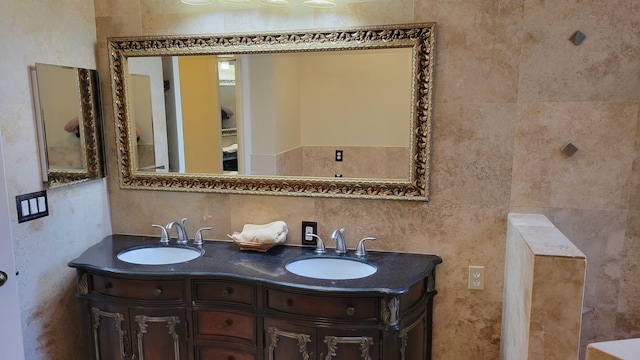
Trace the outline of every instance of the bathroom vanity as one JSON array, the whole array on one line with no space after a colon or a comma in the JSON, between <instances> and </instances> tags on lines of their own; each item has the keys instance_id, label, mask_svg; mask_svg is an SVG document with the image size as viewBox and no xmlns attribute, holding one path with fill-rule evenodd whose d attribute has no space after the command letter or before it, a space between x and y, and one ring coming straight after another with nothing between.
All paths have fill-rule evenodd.
<instances>
[{"instance_id":1,"label":"bathroom vanity","mask_svg":"<svg viewBox=\"0 0 640 360\"><path fill-rule=\"evenodd\" d=\"M135 359L246 360L260 359L277 360L312 359L323 360L356 359L411 360L431 358L432 305L435 294L435 269L442 259L432 255L369 251L365 259L356 259L352 251L342 256L365 262L378 268L374 274L360 279L335 280L303 277L286 271L285 265L297 259L312 257L336 258L329 248L326 255L315 254L312 247L278 246L265 253L241 251L235 243L227 241L207 241L201 248L203 255L186 262L164 265L139 265L121 261L116 256L125 249L146 244L158 243L158 238L126 235L111 235L68 264L77 270L77 296L81 302L86 359Z\"/></svg>"}]
</instances>

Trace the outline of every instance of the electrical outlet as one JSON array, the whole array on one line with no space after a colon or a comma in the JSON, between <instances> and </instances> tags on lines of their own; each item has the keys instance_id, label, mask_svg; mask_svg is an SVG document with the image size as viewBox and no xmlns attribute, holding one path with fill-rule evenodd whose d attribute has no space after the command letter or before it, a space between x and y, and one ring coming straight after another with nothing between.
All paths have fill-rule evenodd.
<instances>
[{"instance_id":1,"label":"electrical outlet","mask_svg":"<svg viewBox=\"0 0 640 360\"><path fill-rule=\"evenodd\" d=\"M468 289L475 290L484 290L484 285L485 281L484 276L484 266L469 266L468 271Z\"/></svg>"},{"instance_id":2,"label":"electrical outlet","mask_svg":"<svg viewBox=\"0 0 640 360\"><path fill-rule=\"evenodd\" d=\"M302 245L314 245L315 247L317 240L312 236L309 234L313 234L317 235L317 222L302 221Z\"/></svg>"},{"instance_id":3,"label":"electrical outlet","mask_svg":"<svg viewBox=\"0 0 640 360\"><path fill-rule=\"evenodd\" d=\"M343 160L343 150L336 150L335 153L335 161L340 162L344 161Z\"/></svg>"}]
</instances>

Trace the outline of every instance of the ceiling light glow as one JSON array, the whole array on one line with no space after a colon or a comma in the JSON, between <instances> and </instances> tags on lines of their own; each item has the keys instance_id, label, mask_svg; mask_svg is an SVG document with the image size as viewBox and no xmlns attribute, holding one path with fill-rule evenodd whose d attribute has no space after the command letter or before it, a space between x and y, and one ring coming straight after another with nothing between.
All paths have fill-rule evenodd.
<instances>
[{"instance_id":1,"label":"ceiling light glow","mask_svg":"<svg viewBox=\"0 0 640 360\"><path fill-rule=\"evenodd\" d=\"M260 0L262 3L273 6L288 6L288 0Z\"/></svg>"},{"instance_id":2,"label":"ceiling light glow","mask_svg":"<svg viewBox=\"0 0 640 360\"><path fill-rule=\"evenodd\" d=\"M304 5L306 5L310 7L324 8L333 7L336 5L335 0L308 0L304 1Z\"/></svg>"},{"instance_id":3,"label":"ceiling light glow","mask_svg":"<svg viewBox=\"0 0 640 360\"><path fill-rule=\"evenodd\" d=\"M212 3L214 1L212 0L181 0L182 3L189 5L207 5Z\"/></svg>"}]
</instances>

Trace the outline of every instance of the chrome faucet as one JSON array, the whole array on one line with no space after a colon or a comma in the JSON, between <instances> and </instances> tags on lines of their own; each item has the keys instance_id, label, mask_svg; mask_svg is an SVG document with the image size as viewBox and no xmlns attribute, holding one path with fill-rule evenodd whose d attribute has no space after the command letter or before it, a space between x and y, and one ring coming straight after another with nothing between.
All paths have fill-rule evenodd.
<instances>
[{"instance_id":1,"label":"chrome faucet","mask_svg":"<svg viewBox=\"0 0 640 360\"><path fill-rule=\"evenodd\" d=\"M367 253L365 245L365 241L373 241L377 239L374 237L366 237L362 239L361 239L357 245L355 252L355 255L359 257L365 257Z\"/></svg>"},{"instance_id":2,"label":"chrome faucet","mask_svg":"<svg viewBox=\"0 0 640 360\"><path fill-rule=\"evenodd\" d=\"M167 232L166 228L159 225L153 224L152 227L156 227L160 229L161 231L161 237L160 242L164 244L168 244L170 239Z\"/></svg>"},{"instance_id":3,"label":"chrome faucet","mask_svg":"<svg viewBox=\"0 0 640 360\"><path fill-rule=\"evenodd\" d=\"M336 242L336 246L335 250L337 254L346 254L347 251L345 241L343 234L346 228L342 228L338 230L334 230L331 236L332 239Z\"/></svg>"},{"instance_id":4,"label":"chrome faucet","mask_svg":"<svg viewBox=\"0 0 640 360\"><path fill-rule=\"evenodd\" d=\"M325 246L323 241L318 235L314 234L308 234L308 236L310 236L316 239L316 249L313 251L317 254L325 254L326 252Z\"/></svg>"},{"instance_id":5,"label":"chrome faucet","mask_svg":"<svg viewBox=\"0 0 640 360\"><path fill-rule=\"evenodd\" d=\"M172 230L174 226L176 227L177 237L177 243L180 244L185 244L188 242L188 238L184 225L186 218L182 218L180 222L174 221L169 222L166 226L167 231L168 230Z\"/></svg>"}]
</instances>

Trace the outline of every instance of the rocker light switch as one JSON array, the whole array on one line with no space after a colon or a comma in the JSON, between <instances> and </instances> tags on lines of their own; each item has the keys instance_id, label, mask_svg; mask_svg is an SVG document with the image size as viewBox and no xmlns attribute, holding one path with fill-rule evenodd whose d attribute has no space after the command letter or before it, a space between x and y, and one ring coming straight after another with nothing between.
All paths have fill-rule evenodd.
<instances>
[{"instance_id":1,"label":"rocker light switch","mask_svg":"<svg viewBox=\"0 0 640 360\"><path fill-rule=\"evenodd\" d=\"M48 208L46 190L16 196L16 202L18 218L18 222L20 223L42 217L48 216Z\"/></svg>"}]
</instances>

